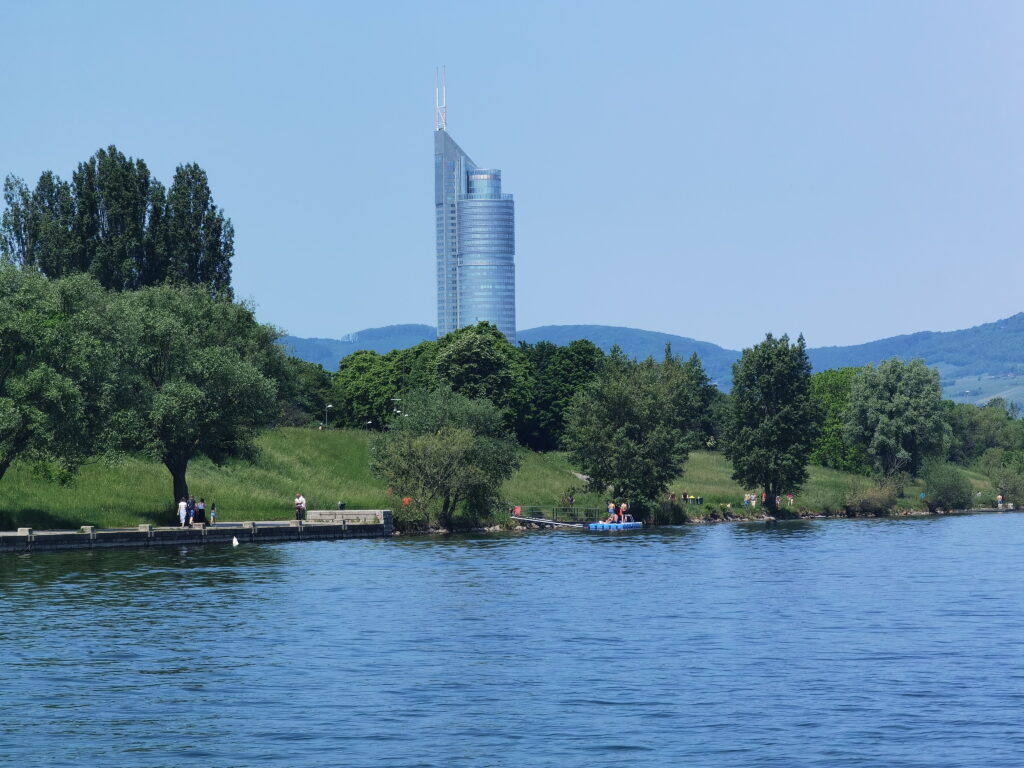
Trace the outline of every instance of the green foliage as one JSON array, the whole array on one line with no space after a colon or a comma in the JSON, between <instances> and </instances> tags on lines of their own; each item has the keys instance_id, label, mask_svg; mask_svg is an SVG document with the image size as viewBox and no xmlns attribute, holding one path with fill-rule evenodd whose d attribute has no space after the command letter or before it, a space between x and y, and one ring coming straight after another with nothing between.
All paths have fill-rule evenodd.
<instances>
[{"instance_id":1,"label":"green foliage","mask_svg":"<svg viewBox=\"0 0 1024 768\"><path fill-rule=\"evenodd\" d=\"M201 454L220 464L230 458L254 456L256 431L277 416L277 382L287 374L282 350L275 344L276 332L257 323L248 307L212 298L203 288L162 286L121 294L115 303L112 323L111 346L118 362L118 405L108 424L109 443L123 450L135 450L160 460L172 474L174 500L188 493L185 475L189 461Z\"/></svg>"},{"instance_id":2,"label":"green foliage","mask_svg":"<svg viewBox=\"0 0 1024 768\"><path fill-rule=\"evenodd\" d=\"M886 515L896 506L897 494L895 486L891 484L877 485L862 487L851 492L846 498L843 506L846 511L857 514L878 515Z\"/></svg>"},{"instance_id":3,"label":"green foliage","mask_svg":"<svg viewBox=\"0 0 1024 768\"><path fill-rule=\"evenodd\" d=\"M638 510L656 501L685 464L689 451L698 441L702 407L711 400L710 385L696 357L683 364L669 355L662 365L649 358L641 363L633 362L614 347L611 355L605 359L596 377L576 395L567 413L564 440L572 460L590 479L591 488L600 492L611 486L613 496L626 499Z\"/></svg>"},{"instance_id":4,"label":"green foliage","mask_svg":"<svg viewBox=\"0 0 1024 768\"><path fill-rule=\"evenodd\" d=\"M332 422L332 410L327 410L326 405L334 403L329 400L331 391L332 377L321 365L307 362L295 357L287 357L284 363L285 375L279 382L279 397L282 412L279 424L286 426L305 426L322 421L327 413L328 425Z\"/></svg>"},{"instance_id":5,"label":"green foliage","mask_svg":"<svg viewBox=\"0 0 1024 768\"><path fill-rule=\"evenodd\" d=\"M816 411L810 397L810 368L803 336L791 345L787 336L776 339L769 333L763 342L743 352L733 369L733 383L724 452L734 466L734 478L746 488L764 488L770 510L776 511L776 496L798 491L807 478L807 465L816 435Z\"/></svg>"},{"instance_id":6,"label":"green foliage","mask_svg":"<svg viewBox=\"0 0 1024 768\"><path fill-rule=\"evenodd\" d=\"M194 163L178 166L167 196L158 231L163 246L162 263L166 264L164 273L155 272L145 284L205 285L213 296L231 299L231 260L233 256L233 226L213 201L206 172Z\"/></svg>"},{"instance_id":7,"label":"green foliage","mask_svg":"<svg viewBox=\"0 0 1024 768\"><path fill-rule=\"evenodd\" d=\"M922 466L921 475L925 483L927 504L930 510L941 509L946 510L970 508L972 497L972 486L963 471L948 462L933 458L925 461Z\"/></svg>"},{"instance_id":8,"label":"green foliage","mask_svg":"<svg viewBox=\"0 0 1024 768\"><path fill-rule=\"evenodd\" d=\"M335 416L341 425L360 428L381 428L395 409L391 398L397 396L398 392L393 356L387 355L383 356L371 351L360 351L350 355L342 361L338 371L332 378L331 389L331 398L335 408Z\"/></svg>"},{"instance_id":9,"label":"green foliage","mask_svg":"<svg viewBox=\"0 0 1024 768\"><path fill-rule=\"evenodd\" d=\"M108 322L105 313L106 295L93 281L83 278L51 283L37 274L0 262L0 479L15 460L26 460L39 470L66 481L94 450L107 408L111 369L103 350L96 342L96 332Z\"/></svg>"},{"instance_id":10,"label":"green foliage","mask_svg":"<svg viewBox=\"0 0 1024 768\"><path fill-rule=\"evenodd\" d=\"M112 146L99 151L76 168L70 184L49 171L43 172L33 191L21 180L8 175L4 187L5 210L0 225L0 252L16 263L55 278L85 272L96 278L105 288L120 291L162 284L202 284L212 296L231 298L230 273L233 254L233 228L213 201L205 172L195 164L179 165L169 192L151 175L144 161L131 159Z\"/></svg>"},{"instance_id":11,"label":"green foliage","mask_svg":"<svg viewBox=\"0 0 1024 768\"><path fill-rule=\"evenodd\" d=\"M528 408L519 425L520 442L536 450L553 450L559 447L565 428L565 413L578 389L588 384L596 375L604 355L600 348L587 340L578 340L561 347L543 340L534 345L524 344L519 345L532 373Z\"/></svg>"},{"instance_id":12,"label":"green foliage","mask_svg":"<svg viewBox=\"0 0 1024 768\"><path fill-rule=\"evenodd\" d=\"M853 379L845 421L847 439L870 455L874 474L882 482L896 478L904 473L916 476L925 457L936 454L942 449L947 428L943 416L938 372L925 366L919 359L906 364L898 359L891 359L876 367L868 365Z\"/></svg>"},{"instance_id":13,"label":"green foliage","mask_svg":"<svg viewBox=\"0 0 1024 768\"><path fill-rule=\"evenodd\" d=\"M950 436L948 456L951 461L966 465L978 460L986 451L996 448L1009 451L1024 449L1024 420L1020 419L1018 406L1001 398L994 398L983 406L959 404L943 400L944 418L950 427Z\"/></svg>"},{"instance_id":14,"label":"green foliage","mask_svg":"<svg viewBox=\"0 0 1024 768\"><path fill-rule=\"evenodd\" d=\"M407 392L401 416L392 420L386 432L376 438L372 448L372 470L400 496L411 498L410 509L396 509L396 526L429 528L435 524L450 530L454 528L461 514L461 524L469 528L492 511L498 503L501 484L512 476L520 462L519 452L506 427L500 411L487 399L474 400L446 388Z\"/></svg>"},{"instance_id":15,"label":"green foliage","mask_svg":"<svg viewBox=\"0 0 1024 768\"><path fill-rule=\"evenodd\" d=\"M983 455L978 463L978 467L991 481L994 491L994 495L1002 495L1005 501L1011 502L1019 506L1024 506L1024 450L1007 450L1000 448L989 448Z\"/></svg>"},{"instance_id":16,"label":"green foliage","mask_svg":"<svg viewBox=\"0 0 1024 768\"><path fill-rule=\"evenodd\" d=\"M870 473L870 460L862 448L851 444L846 436L844 418L848 404L851 385L860 368L843 368L815 373L811 376L810 397L819 415L821 425L809 461L813 464L859 474Z\"/></svg>"},{"instance_id":17,"label":"green foliage","mask_svg":"<svg viewBox=\"0 0 1024 768\"><path fill-rule=\"evenodd\" d=\"M488 399L504 412L506 421L510 426L516 423L518 416L525 409L531 384L529 368L524 353L511 345L503 334L494 326L486 322L481 322L476 325L459 328L438 340L434 362L437 382L471 399Z\"/></svg>"}]
</instances>

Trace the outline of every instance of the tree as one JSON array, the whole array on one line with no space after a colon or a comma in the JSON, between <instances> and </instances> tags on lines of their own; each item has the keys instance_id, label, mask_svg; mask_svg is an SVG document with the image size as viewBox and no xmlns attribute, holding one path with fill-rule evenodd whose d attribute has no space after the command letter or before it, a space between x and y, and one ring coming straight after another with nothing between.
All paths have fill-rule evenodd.
<instances>
[{"instance_id":1,"label":"tree","mask_svg":"<svg viewBox=\"0 0 1024 768\"><path fill-rule=\"evenodd\" d=\"M72 231L78 250L74 262L81 265L105 287L118 291L135 289L140 286L139 265L146 260L151 209L151 187L159 182L152 178L144 161L127 157L114 146L100 150L88 160L79 164L72 178L75 202L75 214L72 225Z\"/></svg>"},{"instance_id":2,"label":"tree","mask_svg":"<svg viewBox=\"0 0 1024 768\"><path fill-rule=\"evenodd\" d=\"M916 477L925 457L938 453L942 449L946 431L938 372L925 366L921 359L905 363L893 357L876 367L868 364L853 379L845 419L846 437L850 442L864 450L871 460L873 471L879 483L896 482L905 473Z\"/></svg>"},{"instance_id":3,"label":"tree","mask_svg":"<svg viewBox=\"0 0 1024 768\"><path fill-rule=\"evenodd\" d=\"M670 357L663 365L649 359L639 363L628 358L615 346L594 379L578 392L567 412L564 439L570 458L589 478L591 488L602 492L610 486L615 496L629 499L637 510L648 505L664 493L670 481L679 475L697 438L694 426L700 417L700 405L705 399L704 387L710 387L696 357L684 364Z\"/></svg>"},{"instance_id":4,"label":"tree","mask_svg":"<svg viewBox=\"0 0 1024 768\"><path fill-rule=\"evenodd\" d=\"M817 432L817 414L810 397L810 365L803 336L791 345L787 335L777 338L768 333L763 342L743 351L740 358L733 366L733 385L727 422L725 454L733 464L733 478L746 488L763 487L767 506L774 515L778 511L775 497L798 491L807 478L807 465Z\"/></svg>"},{"instance_id":5,"label":"tree","mask_svg":"<svg viewBox=\"0 0 1024 768\"><path fill-rule=\"evenodd\" d=\"M603 351L588 340L577 340L564 347L545 341L532 345L521 343L520 348L531 371L528 404L523 417L517 427L520 441L535 450L548 451L558 449L565 429L565 415L575 393L594 378L604 357Z\"/></svg>"},{"instance_id":6,"label":"tree","mask_svg":"<svg viewBox=\"0 0 1024 768\"><path fill-rule=\"evenodd\" d=\"M527 406L530 386L529 370L522 352L510 344L505 336L493 324L481 322L474 326L467 326L451 332L436 342L435 371L438 383L472 399L487 398L505 413L506 422L510 427L515 424Z\"/></svg>"},{"instance_id":7,"label":"tree","mask_svg":"<svg viewBox=\"0 0 1024 768\"><path fill-rule=\"evenodd\" d=\"M169 283L204 285L212 297L231 298L230 276L233 253L233 229L230 221L214 203L205 171L195 164L179 165L169 192L152 176L143 160L129 158L112 145L78 165L69 184L48 170L42 174L33 191L21 180L9 175L4 184L5 211L0 222L0 252L21 266L33 268L54 279L87 271L106 288L119 291Z\"/></svg>"},{"instance_id":8,"label":"tree","mask_svg":"<svg viewBox=\"0 0 1024 768\"><path fill-rule=\"evenodd\" d=\"M287 373L282 350L275 343L277 332L256 322L249 307L211 298L205 288L160 286L122 294L117 298L109 341L119 364L118 402L109 424L110 444L125 450L140 451L161 461L172 475L174 500L188 494L186 472L190 460L202 454L220 465L230 458L251 458L256 452L255 438L260 428L269 424L278 413L278 383Z\"/></svg>"},{"instance_id":9,"label":"tree","mask_svg":"<svg viewBox=\"0 0 1024 768\"><path fill-rule=\"evenodd\" d=\"M862 448L851 443L846 436L844 417L848 404L851 384L860 369L851 367L821 371L811 376L810 394L811 400L819 414L821 421L820 429L809 459L810 463L846 472L865 474L870 473L870 460Z\"/></svg>"},{"instance_id":10,"label":"tree","mask_svg":"<svg viewBox=\"0 0 1024 768\"><path fill-rule=\"evenodd\" d=\"M320 364L308 362L296 357L290 356L285 359L286 376L279 383L279 397L282 407L280 424L288 426L305 426L324 419L328 404L334 404L330 397L332 377Z\"/></svg>"},{"instance_id":11,"label":"tree","mask_svg":"<svg viewBox=\"0 0 1024 768\"><path fill-rule=\"evenodd\" d=\"M212 295L230 299L232 295L231 284L231 260L233 256L233 228L231 222L214 203L209 186L206 172L195 163L178 166L166 199L166 205L161 224L167 263L165 280L173 284L193 284L206 286Z\"/></svg>"},{"instance_id":12,"label":"tree","mask_svg":"<svg viewBox=\"0 0 1024 768\"><path fill-rule=\"evenodd\" d=\"M335 416L340 424L352 427L381 429L395 410L395 402L391 399L399 395L392 358L388 355L381 355L373 351L361 350L349 355L341 361L339 368L332 378L331 395L336 412Z\"/></svg>"},{"instance_id":13,"label":"tree","mask_svg":"<svg viewBox=\"0 0 1024 768\"><path fill-rule=\"evenodd\" d=\"M922 465L921 474L925 482L927 503L930 510L942 509L946 510L964 509L970 506L972 499L972 487L966 475L954 465L940 459L932 458L924 461Z\"/></svg>"},{"instance_id":14,"label":"tree","mask_svg":"<svg viewBox=\"0 0 1024 768\"><path fill-rule=\"evenodd\" d=\"M996 494L1002 495L1006 501L1012 502L1018 505L1024 505L1024 450L1016 450L1010 451L999 448L989 448L983 455L978 463L979 468L988 476L993 485Z\"/></svg>"},{"instance_id":15,"label":"tree","mask_svg":"<svg viewBox=\"0 0 1024 768\"><path fill-rule=\"evenodd\" d=\"M492 511L497 503L501 484L513 475L520 462L519 453L498 409L487 400L473 400L444 388L406 392L402 417L391 420L388 430L376 438L371 447L373 472L386 480L397 493L410 498L414 520L400 516L400 524L428 527L435 521L451 531L461 507L472 522Z\"/></svg>"},{"instance_id":16,"label":"tree","mask_svg":"<svg viewBox=\"0 0 1024 768\"><path fill-rule=\"evenodd\" d=\"M0 262L0 479L15 460L23 460L61 481L69 479L85 459L97 451L109 397L111 370L105 349L98 343L99 330L107 325L105 310L107 297L95 282L83 276L53 283L34 272Z\"/></svg>"}]
</instances>

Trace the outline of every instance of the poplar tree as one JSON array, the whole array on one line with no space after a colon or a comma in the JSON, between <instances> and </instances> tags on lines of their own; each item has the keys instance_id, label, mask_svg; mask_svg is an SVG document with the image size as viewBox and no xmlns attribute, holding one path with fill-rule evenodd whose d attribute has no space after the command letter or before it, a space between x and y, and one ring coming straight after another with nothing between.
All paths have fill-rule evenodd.
<instances>
[{"instance_id":1,"label":"poplar tree","mask_svg":"<svg viewBox=\"0 0 1024 768\"><path fill-rule=\"evenodd\" d=\"M203 286L212 297L231 299L231 263L234 253L232 222L214 202L205 171L193 162L179 166L169 191L152 176L144 160L129 158L112 145L78 165L69 183L48 170L41 175L34 189L16 177L8 176L4 185L5 210L0 221L0 252L18 265L34 269L53 279L84 272L94 276L105 288L120 291L165 284Z\"/></svg>"}]
</instances>

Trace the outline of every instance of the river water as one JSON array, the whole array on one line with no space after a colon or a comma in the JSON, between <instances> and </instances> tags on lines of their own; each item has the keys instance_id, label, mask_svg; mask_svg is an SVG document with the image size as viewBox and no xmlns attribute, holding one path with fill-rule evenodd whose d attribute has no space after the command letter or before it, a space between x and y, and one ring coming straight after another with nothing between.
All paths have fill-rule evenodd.
<instances>
[{"instance_id":1,"label":"river water","mask_svg":"<svg viewBox=\"0 0 1024 768\"><path fill-rule=\"evenodd\" d=\"M0 765L23 766L664 766L1024 766L1024 514L987 516L728 525L592 534L575 531L206 548L59 553L0 557Z\"/></svg>"}]
</instances>

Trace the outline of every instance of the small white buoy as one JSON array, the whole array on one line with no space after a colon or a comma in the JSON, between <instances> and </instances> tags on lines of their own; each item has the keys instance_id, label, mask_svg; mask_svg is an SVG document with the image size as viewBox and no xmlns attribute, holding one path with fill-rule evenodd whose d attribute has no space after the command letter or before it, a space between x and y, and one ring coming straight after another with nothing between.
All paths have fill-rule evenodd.
<instances>
[{"instance_id":1,"label":"small white buoy","mask_svg":"<svg viewBox=\"0 0 1024 768\"><path fill-rule=\"evenodd\" d=\"M238 546L239 544L238 538L233 536L232 541L232 545L234 546Z\"/></svg>"}]
</instances>

